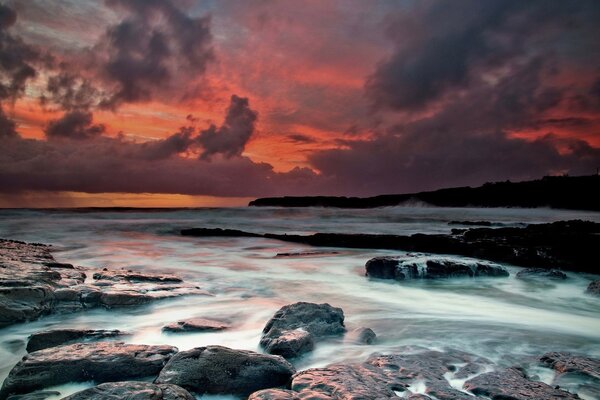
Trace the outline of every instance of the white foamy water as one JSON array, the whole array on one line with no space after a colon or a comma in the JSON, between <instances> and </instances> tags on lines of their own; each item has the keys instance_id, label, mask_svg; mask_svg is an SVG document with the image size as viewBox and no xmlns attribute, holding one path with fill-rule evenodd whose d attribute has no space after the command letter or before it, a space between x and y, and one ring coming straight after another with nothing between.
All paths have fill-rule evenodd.
<instances>
[{"instance_id":1,"label":"white foamy water","mask_svg":"<svg viewBox=\"0 0 600 400\"><path fill-rule=\"evenodd\" d=\"M537 356L547 351L571 351L600 357L600 301L583 293L594 276L568 272L569 280L534 282L514 279L519 268L505 265L512 275L508 278L453 279L402 283L370 280L364 276L364 263L374 256L403 254L396 251L315 248L265 239L247 238L192 238L179 236L179 229L193 227L215 227L239 229L253 232L300 233L328 232L410 234L415 233L446 233L456 226L447 225L450 220L487 220L508 226L568 219L584 219L600 222L600 213L555 210L410 208L398 207L371 210L300 209L257 208L111 212L89 211L32 211L0 210L0 237L53 244L56 248L55 259L84 266L135 269L176 274L214 294L163 300L143 307L112 310L96 309L78 313L47 316L36 321L0 329L0 383L25 352L26 337L37 330L68 327L123 330L133 333L123 341L134 343L175 345L181 350L212 344L259 351L258 344L262 328L275 311L283 305L299 301L324 302L343 308L348 329L363 326L372 328L379 336L375 346L361 346L335 341L318 345L314 352L295 362L297 370L344 360L362 361L373 352L390 352L407 345L439 349L453 348L478 354L506 366L526 356ZM192 316L229 320L233 327L229 330L216 333L167 334L161 331L162 325ZM274 257L278 252L336 251L337 253L306 257ZM62 385L59 389L63 394L87 388L90 384Z\"/></svg>"}]
</instances>

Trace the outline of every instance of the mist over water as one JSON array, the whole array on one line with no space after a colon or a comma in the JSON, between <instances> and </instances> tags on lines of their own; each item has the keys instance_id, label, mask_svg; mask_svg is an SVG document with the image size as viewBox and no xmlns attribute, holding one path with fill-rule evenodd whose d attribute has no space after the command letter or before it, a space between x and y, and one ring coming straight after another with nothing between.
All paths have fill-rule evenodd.
<instances>
[{"instance_id":1,"label":"mist over water","mask_svg":"<svg viewBox=\"0 0 600 400\"><path fill-rule=\"evenodd\" d=\"M525 281L514 279L520 268L504 265L512 275L506 278L446 279L402 283L369 279L364 276L364 262L375 256L404 254L398 251L318 248L258 238L195 238L179 236L179 229L194 227L218 227L257 232L310 234L320 232L409 234L418 233L449 233L451 220L486 220L507 226L571 219L584 219L600 222L600 213L539 209L466 209L411 207L395 207L369 210L252 208L145 211L0 210L0 237L53 244L57 260L90 267L125 268L176 274L210 292L214 296L191 296L159 301L143 307L111 310L97 309L76 313L47 316L36 321L0 329L0 383L25 353L26 336L41 329L66 328L120 329L131 333L124 341L134 343L175 345L181 350L212 344L257 351L261 331L267 321L280 306L299 301L324 302L344 309L347 329L365 326L374 330L379 338L374 346L362 346L346 343L341 339L318 344L315 351L294 362L298 370L344 360L361 361L374 352L392 352L404 346L422 346L436 349L453 348L478 354L506 366L527 356L538 356L547 351L570 351L600 357L600 301L583 293L594 276L568 272L566 281ZM205 317L231 322L232 328L223 332L174 334L164 333L160 329L167 323L190 317ZM275 257L277 253L326 251L330 253L299 257ZM65 393L80 390L93 384L66 385Z\"/></svg>"}]
</instances>

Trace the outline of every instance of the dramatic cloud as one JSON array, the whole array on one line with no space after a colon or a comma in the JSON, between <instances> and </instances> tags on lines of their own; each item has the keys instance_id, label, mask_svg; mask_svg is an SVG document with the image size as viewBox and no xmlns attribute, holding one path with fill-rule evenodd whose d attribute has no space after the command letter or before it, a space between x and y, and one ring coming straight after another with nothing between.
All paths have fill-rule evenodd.
<instances>
[{"instance_id":1,"label":"dramatic cloud","mask_svg":"<svg viewBox=\"0 0 600 400\"><path fill-rule=\"evenodd\" d=\"M205 72L208 62L213 59L212 40L209 17L191 17L180 10L170 1L164 0L106 0L108 5L118 10L128 12L129 16L118 24L109 28L101 41L95 48L95 61L100 63L103 76L109 85L114 86L114 93L102 104L107 107L115 107L123 103L151 100L158 92L179 90L181 95L192 86L193 81Z\"/></svg>"},{"instance_id":2,"label":"dramatic cloud","mask_svg":"<svg viewBox=\"0 0 600 400\"><path fill-rule=\"evenodd\" d=\"M40 98L43 105L50 103L59 105L63 110L88 109L98 104L102 95L100 92L89 80L70 72L63 71L48 78L45 92Z\"/></svg>"},{"instance_id":3,"label":"dramatic cloud","mask_svg":"<svg viewBox=\"0 0 600 400\"><path fill-rule=\"evenodd\" d=\"M89 139L101 135L105 130L105 126L101 124L93 124L93 116L91 112L87 111L80 111L76 110L64 114L60 119L50 121L45 131L46 135L49 139L62 138L80 140Z\"/></svg>"},{"instance_id":4,"label":"dramatic cloud","mask_svg":"<svg viewBox=\"0 0 600 400\"><path fill-rule=\"evenodd\" d=\"M18 135L16 131L16 126L15 122L10 119L5 113L1 105L0 106L0 138L7 137L15 137Z\"/></svg>"},{"instance_id":5,"label":"dramatic cloud","mask_svg":"<svg viewBox=\"0 0 600 400\"><path fill-rule=\"evenodd\" d=\"M224 121L221 127L218 128L214 125L201 132L197 140L204 148L201 157L205 159L210 159L212 155L221 154L227 157L239 156L253 133L258 116L257 112L250 109L248 99L233 95Z\"/></svg>"}]
</instances>

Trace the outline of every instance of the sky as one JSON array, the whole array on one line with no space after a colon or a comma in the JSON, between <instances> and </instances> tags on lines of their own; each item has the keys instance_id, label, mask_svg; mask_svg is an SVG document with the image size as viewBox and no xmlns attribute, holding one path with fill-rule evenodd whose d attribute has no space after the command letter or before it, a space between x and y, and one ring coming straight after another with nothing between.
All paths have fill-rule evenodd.
<instances>
[{"instance_id":1,"label":"sky","mask_svg":"<svg viewBox=\"0 0 600 400\"><path fill-rule=\"evenodd\" d=\"M289 195L342 195L363 196L482 184L489 181L534 179L546 175L595 173L600 163L600 4L597 0L459 0L453 1L401 0L0 0L0 207L162 206L237 206L257 197Z\"/></svg>"}]
</instances>

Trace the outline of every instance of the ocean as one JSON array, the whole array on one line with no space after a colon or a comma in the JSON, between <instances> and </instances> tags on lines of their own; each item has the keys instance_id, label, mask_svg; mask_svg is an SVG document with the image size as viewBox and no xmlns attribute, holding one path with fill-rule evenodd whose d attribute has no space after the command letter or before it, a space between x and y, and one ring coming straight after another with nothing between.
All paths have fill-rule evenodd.
<instances>
[{"instance_id":1,"label":"ocean","mask_svg":"<svg viewBox=\"0 0 600 400\"><path fill-rule=\"evenodd\" d=\"M504 265L511 274L508 278L465 278L401 282L373 280L365 277L365 262L375 256L404 254L399 251L359 249L316 248L260 238L196 238L179 236L180 229L196 227L237 229L253 232L308 234L318 232L406 234L419 233L449 233L454 220L490 221L502 227L570 219L582 219L600 222L600 213L544 209L440 208L415 206L357 210L310 208L245 208L145 209L0 210L0 237L52 244L57 261L92 267L123 268L176 274L210 292L213 296L190 296L158 301L142 307L110 310L96 309L70 314L58 314L0 329L0 383L25 353L26 337L39 330L66 327L121 330L132 332L123 341L134 343L175 345L181 350L212 344L257 351L262 328L280 306L300 301L328 303L344 310L347 328L368 327L377 333L377 343L367 346L347 343L342 340L319 343L315 350L294 363L298 370L341 361L361 361L374 352L392 352L405 346L461 350L477 354L507 366L516 360L550 351L569 351L600 357L600 301L583 293L594 276L570 272L566 281L525 281L514 278L519 267ZM232 328L223 332L170 334L160 330L165 324L190 317L218 318L231 322ZM90 383L62 385L63 395L92 386ZM542 381L551 382L551 370L534 371ZM277 257L277 253L296 253L319 252L303 256Z\"/></svg>"}]
</instances>

